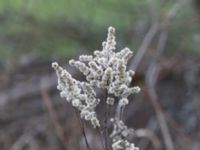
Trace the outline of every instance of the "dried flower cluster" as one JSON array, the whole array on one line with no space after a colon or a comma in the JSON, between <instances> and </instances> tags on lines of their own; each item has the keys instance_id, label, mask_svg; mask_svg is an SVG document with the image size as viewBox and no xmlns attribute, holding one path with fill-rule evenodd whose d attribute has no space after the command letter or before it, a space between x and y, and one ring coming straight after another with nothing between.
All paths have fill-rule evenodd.
<instances>
[{"instance_id":1,"label":"dried flower cluster","mask_svg":"<svg viewBox=\"0 0 200 150\"><path fill-rule=\"evenodd\" d=\"M61 67L55 62L51 64L53 65L52 66L56 71L58 78L58 84L57 89L61 91L60 94L60 95L62 98L66 98L67 101L71 103L73 107L77 108L80 112L80 117L88 121L89 120L93 126L95 128L100 126L99 120L98 120L96 115L95 108L98 104L100 100L97 97L96 99L96 94L92 87L88 83L75 80L68 72Z\"/></svg>"},{"instance_id":2,"label":"dried flower cluster","mask_svg":"<svg viewBox=\"0 0 200 150\"><path fill-rule=\"evenodd\" d=\"M136 86L130 87L134 71L130 70L128 72L126 67L128 61L132 56L132 52L129 48L125 48L118 52L116 52L115 30L113 27L109 27L108 30L107 40L102 43L103 50L101 51L98 50L94 51L94 55L81 55L78 61L72 59L69 62L70 65L80 70L86 77L86 82L82 81L78 81L71 76L66 70L59 66L56 62L52 63L52 67L56 70L58 78L58 87L57 87L60 92L61 97L66 98L67 101L71 103L73 107L77 108L80 112L81 118L87 121L90 121L94 128L100 127L100 122L97 117L95 109L98 104L99 104L100 100L96 95L94 88L98 88L106 90L109 96L107 97L106 102L109 106L113 106L117 101L116 97L120 98L119 99L118 104L118 108L124 107L129 103L128 96L132 94L140 92L140 88ZM110 136L113 142L112 146L113 150L139 150L132 143L128 142L127 137L132 130L126 127L121 119L116 117L115 119L111 119L114 127L111 136Z\"/></svg>"},{"instance_id":3,"label":"dried flower cluster","mask_svg":"<svg viewBox=\"0 0 200 150\"><path fill-rule=\"evenodd\" d=\"M132 138L134 135L134 130L132 128L128 128L124 123L123 121L118 119L119 118L113 119L115 118L111 118L111 123L112 121L114 128L113 126L113 131L110 136L113 142L112 148L114 149L112 150L140 150L136 147L135 147L133 143L128 142L128 139Z\"/></svg>"}]
</instances>

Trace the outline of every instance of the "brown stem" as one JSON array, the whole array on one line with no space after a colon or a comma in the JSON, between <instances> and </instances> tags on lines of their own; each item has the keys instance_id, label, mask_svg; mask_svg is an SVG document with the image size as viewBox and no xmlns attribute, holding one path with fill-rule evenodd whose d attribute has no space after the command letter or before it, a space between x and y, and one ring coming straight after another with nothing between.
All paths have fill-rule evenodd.
<instances>
[{"instance_id":1,"label":"brown stem","mask_svg":"<svg viewBox=\"0 0 200 150\"><path fill-rule=\"evenodd\" d=\"M85 132L84 123L82 119L81 119L79 114L77 110L73 107L76 114L77 118L79 121L80 127L84 138L87 150L91 150L87 137Z\"/></svg>"},{"instance_id":2,"label":"brown stem","mask_svg":"<svg viewBox=\"0 0 200 150\"><path fill-rule=\"evenodd\" d=\"M105 96L105 106L106 104L105 110L105 114L104 127L104 131L105 145L105 149L108 150L108 114L109 108L107 103L106 102L107 96L108 98L108 93L106 89Z\"/></svg>"}]
</instances>

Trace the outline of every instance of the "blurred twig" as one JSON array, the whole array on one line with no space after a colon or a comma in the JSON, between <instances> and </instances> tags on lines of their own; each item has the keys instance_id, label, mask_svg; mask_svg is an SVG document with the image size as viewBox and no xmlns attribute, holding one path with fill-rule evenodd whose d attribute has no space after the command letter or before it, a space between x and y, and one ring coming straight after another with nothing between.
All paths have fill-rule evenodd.
<instances>
[{"instance_id":1,"label":"blurred twig","mask_svg":"<svg viewBox=\"0 0 200 150\"><path fill-rule=\"evenodd\" d=\"M157 123L155 117L151 117L148 122L145 128L151 131L156 137L155 133L157 132L158 128L158 121ZM148 149L149 145L150 141L151 143L151 138L150 140L147 136L147 138L142 138L138 144L140 148L144 150ZM158 145L156 146L155 147L154 143L152 143L155 149L157 149L161 150L163 147L161 144L160 140L161 142L161 140L157 138L158 141L155 143L159 143L155 145Z\"/></svg>"},{"instance_id":2,"label":"blurred twig","mask_svg":"<svg viewBox=\"0 0 200 150\"><path fill-rule=\"evenodd\" d=\"M156 79L157 79L159 74L160 68L160 66L156 64L152 64L149 68L146 76L147 90L149 98L150 99L153 106L156 112L157 118L161 128L161 130L167 150L174 150L174 148L172 140L166 120L162 109L158 101L159 101L158 98L155 88Z\"/></svg>"},{"instance_id":3,"label":"blurred twig","mask_svg":"<svg viewBox=\"0 0 200 150\"><path fill-rule=\"evenodd\" d=\"M181 137L190 142L195 140L193 138L193 137L187 133L186 132L176 121L172 118L171 117L166 111L165 114L167 120L172 127Z\"/></svg>"},{"instance_id":4,"label":"blurred twig","mask_svg":"<svg viewBox=\"0 0 200 150\"><path fill-rule=\"evenodd\" d=\"M157 46L156 53L157 51L155 58L150 65L147 71L146 76L147 94L148 92L149 98L156 112L157 118L159 122L161 129L161 130L167 150L174 150L174 146L172 140L169 129L167 125L167 122L165 118L164 113L159 103L158 97L156 91L156 83L157 81L162 67L159 62L160 57L164 51L167 39L168 31L165 29L167 28L163 28L160 34L159 39Z\"/></svg>"},{"instance_id":5,"label":"blurred twig","mask_svg":"<svg viewBox=\"0 0 200 150\"><path fill-rule=\"evenodd\" d=\"M41 84L35 81L37 80L32 80L32 79L30 80L25 80L19 83L14 85L14 86L9 89L4 89L4 90L0 92L0 97L1 99L0 104L0 108L3 108L5 105L10 103L11 102L17 102L19 100L23 99L25 97L29 97L37 95L40 93L40 88L38 88L40 85ZM40 78L44 78L51 82L46 86L46 90L54 89L55 85L56 87L56 82L54 74L48 74L50 75L45 75Z\"/></svg>"},{"instance_id":6,"label":"blurred twig","mask_svg":"<svg viewBox=\"0 0 200 150\"><path fill-rule=\"evenodd\" d=\"M153 23L149 30L146 34L143 41L142 42L142 43L139 48L134 58L130 61L130 65L132 69L136 71L141 61L149 46L151 42L158 30L159 26L160 25L156 22L154 23Z\"/></svg>"},{"instance_id":7,"label":"blurred twig","mask_svg":"<svg viewBox=\"0 0 200 150\"><path fill-rule=\"evenodd\" d=\"M159 31L161 29L165 28L169 26L171 20L176 14L186 3L192 1L190 0L179 0L171 7L164 17L161 22L157 22L158 19L151 19L154 21L151 26L149 30L146 34L143 41L142 42L134 58L130 61L130 65L133 70L135 71L137 70L140 63L153 39L155 36Z\"/></svg>"},{"instance_id":8,"label":"blurred twig","mask_svg":"<svg viewBox=\"0 0 200 150\"><path fill-rule=\"evenodd\" d=\"M64 134L65 132L63 128L59 122L58 118L54 109L50 98L48 94L47 87L46 89L47 85L47 81L46 83L45 80L42 80L41 85L41 94L43 99L46 106L49 117L52 122L53 126L55 127L56 133L59 139L63 145L64 149L68 150L66 149L68 148L67 143L68 143L67 139L66 139Z\"/></svg>"},{"instance_id":9,"label":"blurred twig","mask_svg":"<svg viewBox=\"0 0 200 150\"><path fill-rule=\"evenodd\" d=\"M158 138L154 133L155 132L150 131L152 130L146 129L139 129L135 130L135 132L136 136L140 138L145 138L143 137L147 138L151 141L153 145L155 150L161 150L161 144Z\"/></svg>"},{"instance_id":10,"label":"blurred twig","mask_svg":"<svg viewBox=\"0 0 200 150\"><path fill-rule=\"evenodd\" d=\"M79 124L82 132L82 136L83 135L87 150L91 150L88 140L86 134L85 130L84 119L83 121L79 114L78 109L77 111L75 107L74 110L76 114L77 120L78 118Z\"/></svg>"},{"instance_id":11,"label":"blurred twig","mask_svg":"<svg viewBox=\"0 0 200 150\"><path fill-rule=\"evenodd\" d=\"M28 146L30 150L38 149L36 142L30 133L30 132L26 133L25 133L19 138L17 140L12 146L10 149L11 150L20 150L24 149L25 146Z\"/></svg>"},{"instance_id":12,"label":"blurred twig","mask_svg":"<svg viewBox=\"0 0 200 150\"><path fill-rule=\"evenodd\" d=\"M176 14L184 5L185 4L191 0L180 0L176 2L166 14L164 18L161 22L157 22L157 18L153 19L153 21L152 25L150 29L147 33L134 58L130 63L130 66L136 71L142 59L155 35L160 31L159 40L157 46L155 58L150 65L147 71L145 80L146 82L148 95L156 112L157 116L161 129L161 130L167 150L174 150L174 146L172 140L163 111L159 103L158 97L156 91L156 83L158 79L158 77L162 67L159 62L160 57L162 54L164 50L166 43L168 35L168 31L167 28L170 23L171 20Z\"/></svg>"}]
</instances>

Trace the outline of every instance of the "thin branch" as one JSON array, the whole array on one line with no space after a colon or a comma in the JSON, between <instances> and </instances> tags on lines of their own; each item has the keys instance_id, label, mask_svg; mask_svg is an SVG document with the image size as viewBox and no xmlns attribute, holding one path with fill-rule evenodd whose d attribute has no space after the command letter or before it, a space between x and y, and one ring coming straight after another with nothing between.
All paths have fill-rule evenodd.
<instances>
[{"instance_id":1,"label":"thin branch","mask_svg":"<svg viewBox=\"0 0 200 150\"><path fill-rule=\"evenodd\" d=\"M55 127L56 133L59 139L63 145L63 147L67 150L68 148L67 143L68 143L65 138L65 134L64 136L65 131L64 130L59 122L59 120L54 109L50 98L47 91L47 83L43 80L41 83L41 94L43 99L46 106L49 117L52 122L53 126Z\"/></svg>"},{"instance_id":2,"label":"thin branch","mask_svg":"<svg viewBox=\"0 0 200 150\"><path fill-rule=\"evenodd\" d=\"M147 91L153 106L156 112L157 118L160 124L161 130L167 150L174 150L174 147L167 123L163 112L161 107L159 103L158 97L155 88L156 82L161 69L161 67L159 63L160 56L161 56L164 50L166 43L168 35L168 33L167 28L172 18L176 15L177 11L181 9L184 5L185 4L191 0L178 0L166 14L163 20L159 23L157 21L153 21L156 23L153 23L150 29L145 36L145 37L134 58L130 63L130 66L136 71L140 63L150 44L154 37L158 31L161 31L160 34L159 40L157 46L155 58L150 65L147 71L146 77ZM153 19L156 20L158 19Z\"/></svg>"},{"instance_id":3,"label":"thin branch","mask_svg":"<svg viewBox=\"0 0 200 150\"><path fill-rule=\"evenodd\" d=\"M174 147L167 123L164 113L159 103L158 97L155 88L156 82L158 78L161 68L160 64L158 63L158 59L159 59L161 55L164 50L167 39L167 31L162 31L164 32L161 32L157 47L157 56L150 65L147 71L146 76L147 91L150 99L154 108L156 112L157 118L159 122L164 140L167 150L174 150Z\"/></svg>"},{"instance_id":4,"label":"thin branch","mask_svg":"<svg viewBox=\"0 0 200 150\"><path fill-rule=\"evenodd\" d=\"M139 129L135 130L136 137L143 138L144 138L144 137L149 139L152 143L154 147L155 150L161 150L161 144L159 139L158 138L151 130L147 129Z\"/></svg>"},{"instance_id":5,"label":"thin branch","mask_svg":"<svg viewBox=\"0 0 200 150\"><path fill-rule=\"evenodd\" d=\"M87 137L85 131L84 123L82 119L81 119L79 114L77 110L73 107L77 118L79 121L80 126L82 133L82 134L84 138L87 150L91 150Z\"/></svg>"},{"instance_id":6,"label":"thin branch","mask_svg":"<svg viewBox=\"0 0 200 150\"><path fill-rule=\"evenodd\" d=\"M24 147L28 145L30 149L37 149L38 147L35 140L29 131L27 134L25 131L25 133L21 135L22 136L18 138L15 142L10 148L10 150L20 150L24 148Z\"/></svg>"},{"instance_id":7,"label":"thin branch","mask_svg":"<svg viewBox=\"0 0 200 150\"><path fill-rule=\"evenodd\" d=\"M98 127L97 126L97 131L99 135L100 139L103 149L104 150L106 149L103 141L104 141L102 132L100 128Z\"/></svg>"},{"instance_id":8,"label":"thin branch","mask_svg":"<svg viewBox=\"0 0 200 150\"><path fill-rule=\"evenodd\" d=\"M166 14L164 18L161 22L157 22L158 19L152 19L154 22L151 26L149 30L146 34L135 56L130 62L129 66L135 71L137 71L139 65L147 50L153 39L158 32L159 30L164 28L166 29L169 25L171 20L182 7L187 3L191 1L192 0L180 0L176 2Z\"/></svg>"},{"instance_id":9,"label":"thin branch","mask_svg":"<svg viewBox=\"0 0 200 150\"><path fill-rule=\"evenodd\" d=\"M145 36L144 41L143 39L142 43L139 48L136 54L132 60L131 60L129 65L130 65L133 70L135 71L137 70L140 63L150 44L152 40L157 32L159 28L159 26L158 22L156 22L153 24L152 25L149 30Z\"/></svg>"},{"instance_id":10,"label":"thin branch","mask_svg":"<svg viewBox=\"0 0 200 150\"><path fill-rule=\"evenodd\" d=\"M105 149L108 150L108 119L109 115L108 117L109 113L109 107L106 102L107 96L108 98L108 93L106 89L105 96L105 101L104 101L106 106L105 107L105 114L104 127L104 131L105 145Z\"/></svg>"}]
</instances>

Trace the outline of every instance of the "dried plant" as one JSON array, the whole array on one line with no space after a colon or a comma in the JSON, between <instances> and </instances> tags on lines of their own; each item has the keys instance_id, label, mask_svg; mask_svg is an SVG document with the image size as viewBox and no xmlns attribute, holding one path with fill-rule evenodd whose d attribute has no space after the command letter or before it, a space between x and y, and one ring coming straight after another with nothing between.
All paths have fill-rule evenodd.
<instances>
[{"instance_id":1,"label":"dried plant","mask_svg":"<svg viewBox=\"0 0 200 150\"><path fill-rule=\"evenodd\" d=\"M83 55L79 56L79 61L71 60L69 62L70 65L80 70L86 77L86 81L79 81L73 78L66 70L59 66L57 62L52 63L52 66L55 70L57 74L58 78L58 84L57 89L60 90L60 96L66 99L80 114L80 120L90 122L93 127L98 130L103 131L105 140L103 143L105 150L108 150L110 146L108 144L111 139L111 146L113 150L138 150L130 140L130 137L134 137L134 130L127 127L124 123L122 118L125 106L129 104L128 96L135 93L138 93L141 89L137 86L131 87L131 82L134 75L134 71L130 70L127 71L127 64L128 60L132 57L132 52L129 48L125 48L118 52L116 52L115 30L113 27L109 27L108 30L107 40L102 43L102 51L94 51L94 55ZM106 113L105 121L101 123L102 122L98 119L98 115L96 111L96 107L100 104L100 100L107 104L104 112L109 112L111 107L116 107L116 112L114 116L111 116ZM97 97L96 88L106 91L106 100L103 100ZM112 124L112 132L108 136L108 123ZM89 150L89 145L87 142L87 146Z\"/></svg>"}]
</instances>

